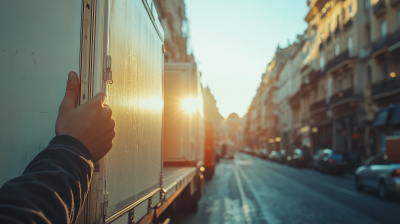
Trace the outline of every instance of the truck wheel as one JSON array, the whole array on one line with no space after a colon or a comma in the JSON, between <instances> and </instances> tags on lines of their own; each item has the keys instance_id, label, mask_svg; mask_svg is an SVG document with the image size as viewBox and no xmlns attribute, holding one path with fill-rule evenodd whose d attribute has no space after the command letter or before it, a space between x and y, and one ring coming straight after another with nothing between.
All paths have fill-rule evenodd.
<instances>
[{"instance_id":1,"label":"truck wheel","mask_svg":"<svg viewBox=\"0 0 400 224\"><path fill-rule=\"evenodd\" d=\"M198 211L198 196L197 194L199 193L195 192L197 193L193 195L190 199L188 208L188 212L193 213L197 213Z\"/></svg>"}]
</instances>

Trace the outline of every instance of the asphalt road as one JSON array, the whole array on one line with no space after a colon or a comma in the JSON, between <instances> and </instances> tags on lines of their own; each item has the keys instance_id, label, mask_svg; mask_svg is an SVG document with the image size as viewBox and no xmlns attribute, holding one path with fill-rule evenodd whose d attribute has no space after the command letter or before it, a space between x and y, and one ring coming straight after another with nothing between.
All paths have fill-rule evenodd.
<instances>
[{"instance_id":1,"label":"asphalt road","mask_svg":"<svg viewBox=\"0 0 400 224\"><path fill-rule=\"evenodd\" d=\"M199 203L199 211L195 214L177 214L170 218L172 224L179 223L201 224L208 223L214 224L229 223L268 223L272 224L285 223L295 224L316 223L360 223L364 224L375 223L400 223L400 199L386 201L379 198L376 192L370 190L366 192L359 192L355 191L352 178L348 176L335 176L325 175L309 169L297 169L281 164L270 162L244 154L236 154L234 160L223 160L217 165L215 174L212 180L208 181L205 186L202 198Z\"/></svg>"}]
</instances>

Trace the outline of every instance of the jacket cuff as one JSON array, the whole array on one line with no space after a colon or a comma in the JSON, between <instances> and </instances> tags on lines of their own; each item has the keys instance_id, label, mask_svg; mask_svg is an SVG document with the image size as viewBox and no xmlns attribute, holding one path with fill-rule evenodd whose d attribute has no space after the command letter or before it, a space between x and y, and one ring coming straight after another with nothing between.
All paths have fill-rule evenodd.
<instances>
[{"instance_id":1,"label":"jacket cuff","mask_svg":"<svg viewBox=\"0 0 400 224\"><path fill-rule=\"evenodd\" d=\"M89 160L93 160L92 156L90 152L87 148L82 142L75 138L71 136L67 135L61 135L54 137L51 141L50 140L49 147L54 146L59 146L61 145L66 147L69 149L73 150L84 157L85 159Z\"/></svg>"}]
</instances>

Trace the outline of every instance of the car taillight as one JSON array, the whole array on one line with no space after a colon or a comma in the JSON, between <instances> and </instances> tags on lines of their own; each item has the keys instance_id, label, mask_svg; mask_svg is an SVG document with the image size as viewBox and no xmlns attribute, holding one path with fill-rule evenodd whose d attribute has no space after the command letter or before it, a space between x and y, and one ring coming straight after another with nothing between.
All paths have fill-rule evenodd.
<instances>
[{"instance_id":1,"label":"car taillight","mask_svg":"<svg viewBox=\"0 0 400 224\"><path fill-rule=\"evenodd\" d=\"M330 159L327 161L331 164L335 163L334 162L334 160Z\"/></svg>"},{"instance_id":2,"label":"car taillight","mask_svg":"<svg viewBox=\"0 0 400 224\"><path fill-rule=\"evenodd\" d=\"M297 159L301 160L304 160L304 157L300 157Z\"/></svg>"},{"instance_id":3,"label":"car taillight","mask_svg":"<svg viewBox=\"0 0 400 224\"><path fill-rule=\"evenodd\" d=\"M393 172L391 174L392 177L400 177L400 169L397 169L393 170Z\"/></svg>"}]
</instances>

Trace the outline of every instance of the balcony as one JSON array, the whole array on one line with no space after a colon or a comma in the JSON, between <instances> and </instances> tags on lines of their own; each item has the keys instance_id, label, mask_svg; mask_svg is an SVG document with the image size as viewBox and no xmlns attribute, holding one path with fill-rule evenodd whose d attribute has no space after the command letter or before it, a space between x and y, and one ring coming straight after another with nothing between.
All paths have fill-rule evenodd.
<instances>
[{"instance_id":1,"label":"balcony","mask_svg":"<svg viewBox=\"0 0 400 224\"><path fill-rule=\"evenodd\" d=\"M390 0L390 4L393 8L394 7L400 2L400 0Z\"/></svg>"},{"instance_id":2,"label":"balcony","mask_svg":"<svg viewBox=\"0 0 400 224\"><path fill-rule=\"evenodd\" d=\"M311 103L310 110L311 112L316 111L322 109L326 109L327 106L326 101L324 98L323 100L321 100L312 104Z\"/></svg>"},{"instance_id":3,"label":"balcony","mask_svg":"<svg viewBox=\"0 0 400 224\"><path fill-rule=\"evenodd\" d=\"M377 52L386 47L387 47L388 43L388 41L386 40L388 40L387 36L383 36L385 37L381 37L379 40L375 41L372 43L371 52L373 54Z\"/></svg>"},{"instance_id":4,"label":"balcony","mask_svg":"<svg viewBox=\"0 0 400 224\"><path fill-rule=\"evenodd\" d=\"M388 46L391 46L400 42L400 29L397 29L397 30L390 34L388 38Z\"/></svg>"},{"instance_id":5,"label":"balcony","mask_svg":"<svg viewBox=\"0 0 400 224\"><path fill-rule=\"evenodd\" d=\"M375 4L373 6L373 14L377 17L378 17L384 13L385 13L386 9L386 5L385 0L380 0Z\"/></svg>"},{"instance_id":6,"label":"balcony","mask_svg":"<svg viewBox=\"0 0 400 224\"><path fill-rule=\"evenodd\" d=\"M338 23L338 26L335 28L334 33L336 35L338 35L340 32L340 28Z\"/></svg>"},{"instance_id":7,"label":"balcony","mask_svg":"<svg viewBox=\"0 0 400 224\"><path fill-rule=\"evenodd\" d=\"M391 6L394 7L400 2L400 0L391 0L390 3Z\"/></svg>"},{"instance_id":8,"label":"balcony","mask_svg":"<svg viewBox=\"0 0 400 224\"><path fill-rule=\"evenodd\" d=\"M317 81L317 80L325 74L327 73L322 73L319 71L312 70L309 74L309 75L308 79L310 84Z\"/></svg>"},{"instance_id":9,"label":"balcony","mask_svg":"<svg viewBox=\"0 0 400 224\"><path fill-rule=\"evenodd\" d=\"M374 99L377 99L382 97L387 96L400 92L400 79L398 78L390 78L390 79L383 81L379 83L373 84L372 87L371 94Z\"/></svg>"},{"instance_id":10,"label":"balcony","mask_svg":"<svg viewBox=\"0 0 400 224\"><path fill-rule=\"evenodd\" d=\"M344 30L345 30L349 29L352 25L353 23L353 19L351 18L344 24L344 28L343 26Z\"/></svg>"},{"instance_id":11,"label":"balcony","mask_svg":"<svg viewBox=\"0 0 400 224\"><path fill-rule=\"evenodd\" d=\"M330 97L330 104L335 104L350 98L354 97L354 93L353 88L350 88L343 91L341 91L335 94Z\"/></svg>"},{"instance_id":12,"label":"balcony","mask_svg":"<svg viewBox=\"0 0 400 224\"><path fill-rule=\"evenodd\" d=\"M329 61L328 62L326 66L326 71L328 71L335 68L336 67L349 60L352 59L349 55L349 53L347 49L345 51L340 54L340 55Z\"/></svg>"}]
</instances>

